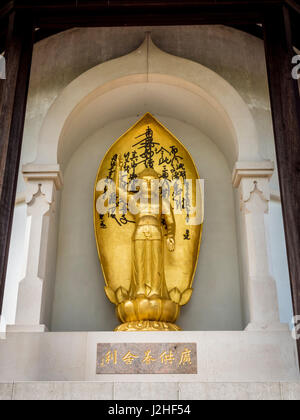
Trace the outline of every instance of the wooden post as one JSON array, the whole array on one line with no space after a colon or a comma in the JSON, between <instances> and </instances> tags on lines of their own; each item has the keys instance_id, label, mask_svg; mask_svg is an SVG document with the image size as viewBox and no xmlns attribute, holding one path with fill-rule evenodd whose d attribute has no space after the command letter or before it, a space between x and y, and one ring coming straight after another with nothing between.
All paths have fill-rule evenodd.
<instances>
[{"instance_id":1,"label":"wooden post","mask_svg":"<svg viewBox=\"0 0 300 420\"><path fill-rule=\"evenodd\" d=\"M0 117L0 313L1 313L6 273L9 245L17 182L21 148L29 80L33 45L33 29L32 18L23 13L22 16L14 12L9 17L7 40L7 46L5 55L6 61L6 80L1 80Z\"/></svg>"},{"instance_id":2,"label":"wooden post","mask_svg":"<svg viewBox=\"0 0 300 420\"><path fill-rule=\"evenodd\" d=\"M265 17L264 25L266 58L268 71L270 95L272 108L276 150L283 211L290 277L293 300L294 312L295 316L300 314L300 101L297 81L292 78L292 63L293 49L289 9L284 6L277 9L275 13ZM300 363L300 340L298 340L298 354Z\"/></svg>"}]
</instances>

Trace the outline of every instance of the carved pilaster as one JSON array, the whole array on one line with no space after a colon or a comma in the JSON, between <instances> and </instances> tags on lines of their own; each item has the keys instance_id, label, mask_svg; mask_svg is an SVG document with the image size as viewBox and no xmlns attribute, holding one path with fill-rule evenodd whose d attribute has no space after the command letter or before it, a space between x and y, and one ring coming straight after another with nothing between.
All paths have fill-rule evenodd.
<instances>
[{"instance_id":1,"label":"carved pilaster","mask_svg":"<svg viewBox=\"0 0 300 420\"><path fill-rule=\"evenodd\" d=\"M274 280L270 273L270 267L267 238L268 238L268 228L266 218L269 211L270 191L269 182L274 170L273 162L267 161L265 162L237 162L233 174L233 185L237 188L239 192L241 224L241 243L244 267L244 280L243 284L244 294L244 305L246 309L248 326L247 329L282 329L279 319L279 312L276 285Z\"/></svg>"},{"instance_id":2,"label":"carved pilaster","mask_svg":"<svg viewBox=\"0 0 300 420\"><path fill-rule=\"evenodd\" d=\"M27 205L27 219L25 245L25 250L26 260L24 266L24 276L19 285L15 325L9 327L9 331L44 331L49 323L50 319L50 311L54 281L56 258L56 191L62 187L62 181L59 167L40 166L26 165L23 169L23 173L26 184L26 188L25 197Z\"/></svg>"}]
</instances>

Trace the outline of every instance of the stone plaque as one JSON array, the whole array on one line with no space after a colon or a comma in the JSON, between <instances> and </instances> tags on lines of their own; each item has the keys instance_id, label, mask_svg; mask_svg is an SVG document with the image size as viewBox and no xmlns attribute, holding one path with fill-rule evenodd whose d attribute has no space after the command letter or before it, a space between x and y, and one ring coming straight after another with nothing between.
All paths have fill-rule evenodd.
<instances>
[{"instance_id":1,"label":"stone plaque","mask_svg":"<svg viewBox=\"0 0 300 420\"><path fill-rule=\"evenodd\" d=\"M100 343L97 346L97 362L96 373L99 374L197 374L197 347L196 343Z\"/></svg>"}]
</instances>

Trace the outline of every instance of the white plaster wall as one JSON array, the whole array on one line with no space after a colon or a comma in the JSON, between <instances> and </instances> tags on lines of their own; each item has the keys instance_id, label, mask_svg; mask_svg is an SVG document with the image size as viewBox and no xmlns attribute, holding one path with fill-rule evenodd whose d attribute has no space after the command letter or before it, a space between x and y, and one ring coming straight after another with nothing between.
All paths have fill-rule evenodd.
<instances>
[{"instance_id":1,"label":"white plaster wall","mask_svg":"<svg viewBox=\"0 0 300 420\"><path fill-rule=\"evenodd\" d=\"M272 274L275 279L277 285L280 317L281 322L288 323L293 327L292 319L293 315L292 301L290 288L288 267L285 243L281 204L279 201L271 200L270 205L269 228L269 237L271 269Z\"/></svg>"},{"instance_id":2,"label":"white plaster wall","mask_svg":"<svg viewBox=\"0 0 300 420\"><path fill-rule=\"evenodd\" d=\"M79 147L70 160L64 175L64 187L62 194L59 233L55 296L53 310L52 331L95 330L109 331L118 325L114 312L114 307L107 299L103 290L104 282L96 250L93 228L93 189L97 169L105 153L112 143L136 121L137 116L130 119L119 120L105 126L91 136ZM233 191L231 181L231 174L224 156L211 140L206 137L197 129L180 121L158 115L154 115L180 139L191 153L198 168L200 177L205 178L205 223L198 267L194 282L194 293L191 301L182 311L178 324L185 330L239 330L243 327L242 323L234 208Z\"/></svg>"},{"instance_id":3,"label":"white plaster wall","mask_svg":"<svg viewBox=\"0 0 300 420\"><path fill-rule=\"evenodd\" d=\"M245 33L223 26L196 26L194 27L115 28L84 28L70 30L49 38L35 45L34 52L22 152L21 163L27 163L35 160L39 133L44 118L54 100L69 83L85 71L100 63L129 53L137 48L143 41L146 31L150 31L154 43L165 52L196 61L215 71L229 82L239 93L248 105L254 117L260 140L259 146L262 158L275 160L275 154L265 64L263 42ZM281 315L282 321L290 321L291 303L286 262L284 258L284 249L281 211L277 208L270 220L271 235L270 236L273 265L273 273L278 285ZM3 314L9 323L14 322L15 300L17 294L17 285L21 278L20 271L24 258L23 253L25 214L18 208L15 214L15 227L19 226L13 235L10 256L10 266L8 271ZM271 181L273 190L278 192L278 181L276 173ZM19 176L18 193L22 195L24 188L23 179ZM78 325L85 324L86 320L78 320Z\"/></svg>"}]
</instances>

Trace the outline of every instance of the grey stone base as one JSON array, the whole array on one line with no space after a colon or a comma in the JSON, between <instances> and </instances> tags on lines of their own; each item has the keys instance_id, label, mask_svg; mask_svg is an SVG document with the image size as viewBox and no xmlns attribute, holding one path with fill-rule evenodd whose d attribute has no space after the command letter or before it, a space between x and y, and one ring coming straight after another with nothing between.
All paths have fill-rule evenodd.
<instances>
[{"instance_id":1,"label":"grey stone base","mask_svg":"<svg viewBox=\"0 0 300 420\"><path fill-rule=\"evenodd\" d=\"M202 382L184 383L141 382L137 383L99 382L17 382L13 383L0 383L0 400L115 400L188 400L300 400L300 383L255 383L251 382L227 383L206 383Z\"/></svg>"}]
</instances>

